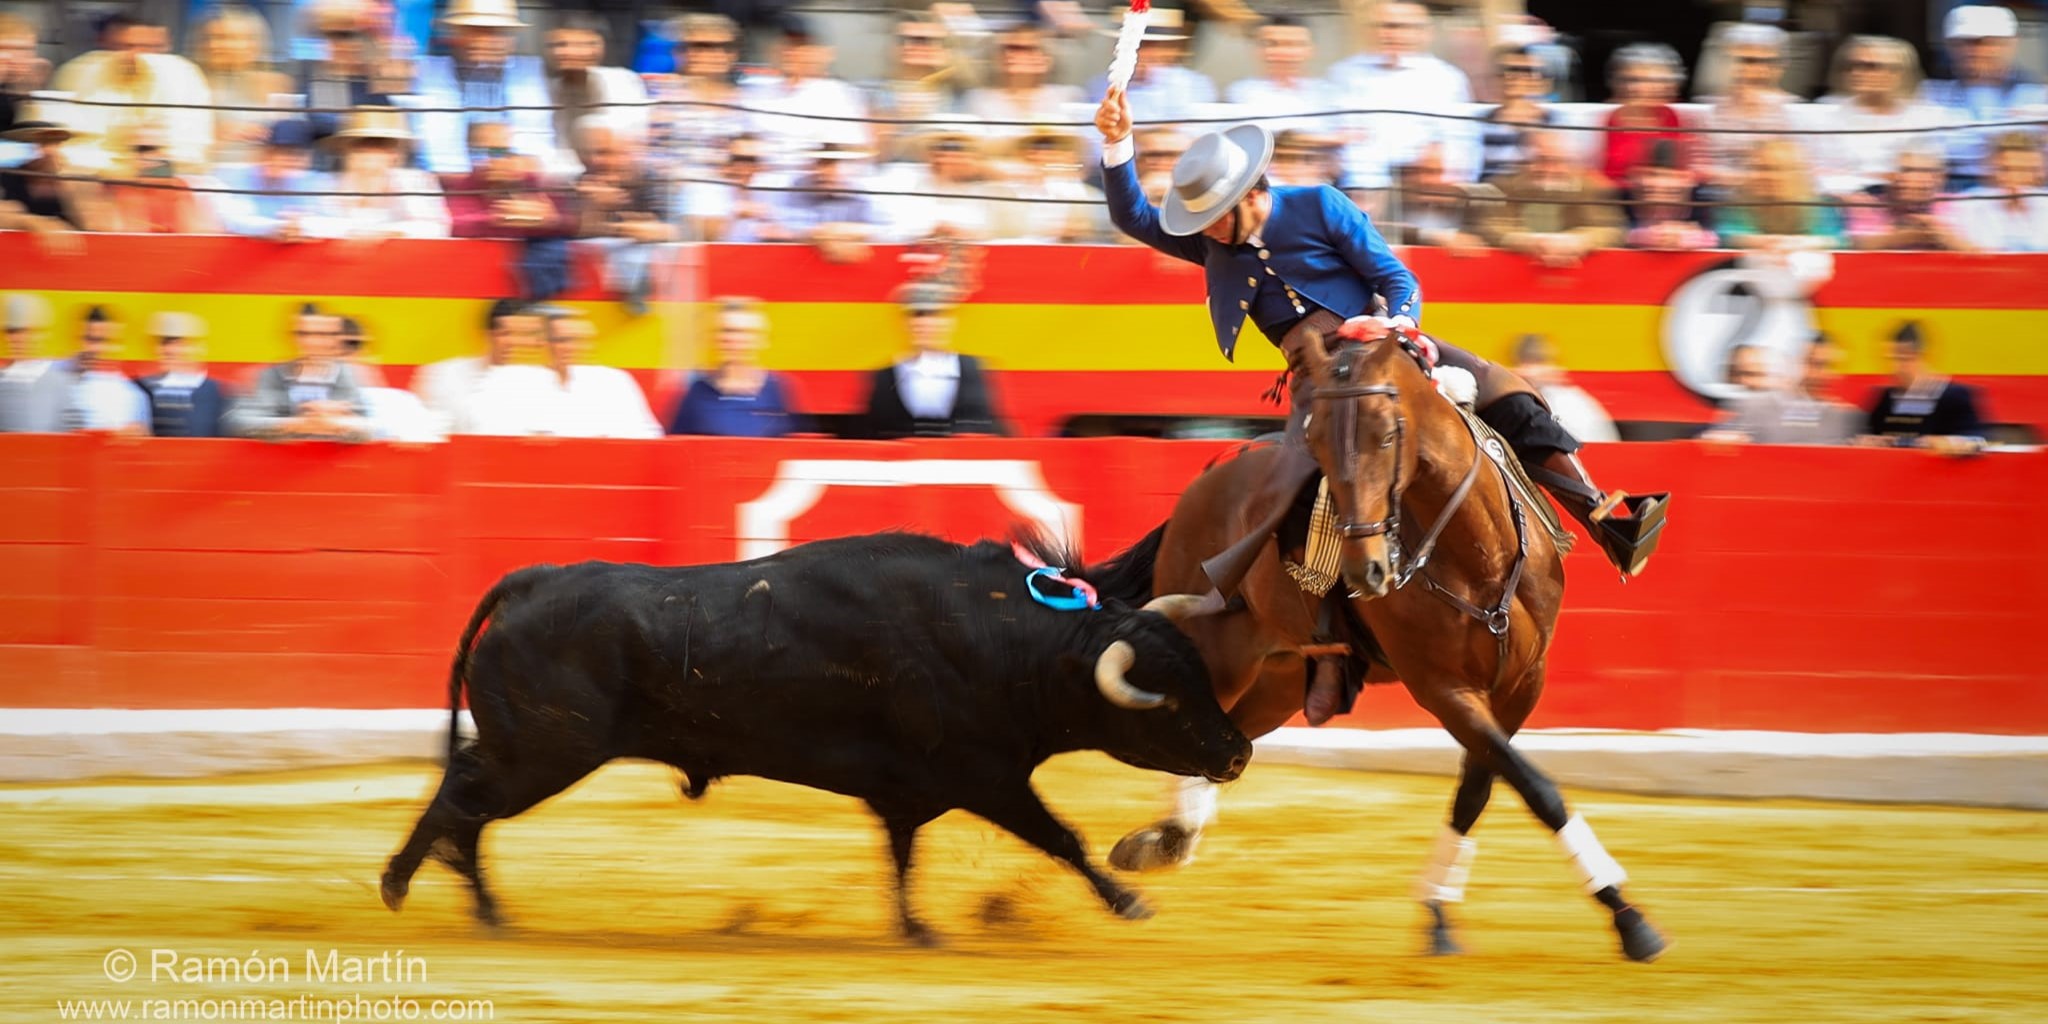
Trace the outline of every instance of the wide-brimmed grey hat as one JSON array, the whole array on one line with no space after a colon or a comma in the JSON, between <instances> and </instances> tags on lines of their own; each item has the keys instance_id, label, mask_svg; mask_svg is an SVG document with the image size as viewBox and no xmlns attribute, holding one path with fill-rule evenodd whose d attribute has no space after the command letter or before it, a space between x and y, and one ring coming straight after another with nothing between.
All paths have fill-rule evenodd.
<instances>
[{"instance_id":1,"label":"wide-brimmed grey hat","mask_svg":"<svg viewBox=\"0 0 2048 1024\"><path fill-rule=\"evenodd\" d=\"M1176 162L1161 216L1161 228L1170 235L1183 236L1195 235L1224 215L1245 197L1266 171L1275 150L1274 134L1261 124L1245 124L1199 137Z\"/></svg>"}]
</instances>

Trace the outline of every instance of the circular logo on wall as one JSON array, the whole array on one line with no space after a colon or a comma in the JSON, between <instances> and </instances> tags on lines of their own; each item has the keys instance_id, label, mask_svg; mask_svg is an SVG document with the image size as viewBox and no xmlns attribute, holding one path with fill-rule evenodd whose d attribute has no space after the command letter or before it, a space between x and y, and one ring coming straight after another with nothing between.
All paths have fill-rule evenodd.
<instances>
[{"instance_id":1,"label":"circular logo on wall","mask_svg":"<svg viewBox=\"0 0 2048 1024\"><path fill-rule=\"evenodd\" d=\"M1800 364L1803 351L1818 325L1808 295L1832 275L1833 259L1824 253L1796 253L1734 260L1716 266L1684 282L1667 301L1662 328L1662 348L1668 368L1685 388L1710 399L1727 399L1742 392L1726 380L1730 353L1740 345L1760 348L1776 376L1788 379Z\"/></svg>"}]
</instances>

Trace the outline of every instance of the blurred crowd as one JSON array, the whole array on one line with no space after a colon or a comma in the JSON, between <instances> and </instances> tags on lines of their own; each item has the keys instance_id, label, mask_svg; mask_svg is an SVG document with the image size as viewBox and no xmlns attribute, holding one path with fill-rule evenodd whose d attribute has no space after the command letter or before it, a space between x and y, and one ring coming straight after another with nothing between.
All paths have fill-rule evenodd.
<instances>
[{"instance_id":1,"label":"blurred crowd","mask_svg":"<svg viewBox=\"0 0 2048 1024\"><path fill-rule=\"evenodd\" d=\"M305 9L308 38L277 42L265 17L246 7L210 6L177 55L163 26L126 13L104 19L96 49L53 68L37 57L32 26L0 14L1 229L247 234L275 238L502 237L526 240L521 287L533 299L559 291L572 239L606 249L608 282L630 303L645 299L650 246L681 240L811 243L833 260L860 259L869 243L943 238L1036 243L1117 241L1099 204L1098 141L1080 127L1105 87L1101 71L1057 60L1063 38L1115 30L1074 3L1043 3L1009 24L973 16L969 4L939 3L894 14L887 71L875 82L837 78L834 47L813 22L791 12L749 28L715 12L680 15L651 40L610 40L608 22L579 11L550 12L538 26L511 0L452 0L441 9L426 53L406 27L421 5L378 0L324 0ZM1943 23L1949 77L1923 81L1916 50L1898 39L1854 35L1834 50L1825 93L1811 103L1783 88L1790 37L1774 24L1718 25L1696 69L1659 43L1624 46L1603 65L1613 104L1565 103L1585 85L1570 42L1529 17L1501 26L1480 75L1433 55L1433 15L1422 3L1378 2L1361 51L1310 75L1314 42L1308 22L1210 2L1209 30L1250 51L1255 74L1219 84L1188 65L1190 22L1172 6L1153 9L1129 92L1138 121L1141 180L1162 195L1197 118L1260 118L1281 134L1272 180L1343 188L1399 243L1513 250L1563 265L1598 247L2048 250L2041 119L2048 116L2048 91L2015 69L2016 18L2006 6L1957 6ZM603 63L637 46L650 72Z\"/></svg>"}]
</instances>

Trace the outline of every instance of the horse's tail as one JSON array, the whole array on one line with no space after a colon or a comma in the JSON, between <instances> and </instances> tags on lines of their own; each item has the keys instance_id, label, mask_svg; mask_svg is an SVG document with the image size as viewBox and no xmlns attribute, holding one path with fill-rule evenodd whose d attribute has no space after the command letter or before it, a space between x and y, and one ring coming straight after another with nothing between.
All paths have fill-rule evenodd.
<instances>
[{"instance_id":1,"label":"horse's tail","mask_svg":"<svg viewBox=\"0 0 2048 1024\"><path fill-rule=\"evenodd\" d=\"M448 688L450 723L447 750L448 760L452 764L459 745L459 723L463 689L467 683L474 644L486 625L506 601L526 593L545 578L553 575L560 567L548 564L526 567L508 574L492 587L480 601L461 635L451 666Z\"/></svg>"},{"instance_id":2,"label":"horse's tail","mask_svg":"<svg viewBox=\"0 0 2048 1024\"><path fill-rule=\"evenodd\" d=\"M1154 598L1154 576L1167 522L1162 522L1135 544L1099 564L1087 567L1081 575L1105 597L1112 597L1132 606L1140 606Z\"/></svg>"}]
</instances>

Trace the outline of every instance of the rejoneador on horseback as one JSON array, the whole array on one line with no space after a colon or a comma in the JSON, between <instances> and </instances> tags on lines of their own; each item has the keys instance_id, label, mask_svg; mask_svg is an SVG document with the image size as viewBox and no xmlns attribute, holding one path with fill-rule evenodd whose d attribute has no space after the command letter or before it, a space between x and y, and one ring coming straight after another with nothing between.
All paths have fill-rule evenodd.
<instances>
[{"instance_id":1,"label":"rejoneador on horseback","mask_svg":"<svg viewBox=\"0 0 2048 1024\"><path fill-rule=\"evenodd\" d=\"M1446 907L1461 900L1475 845L1470 835L1497 779L1506 780L1552 834L1595 898L1610 912L1625 956L1646 961L1661 955L1665 940L1621 891L1627 876L1549 779L1510 744L1536 705L1564 588L1562 556L1571 539L1533 485L1540 484L1583 524L1624 578L1640 574L1661 537L1669 496L1608 493L1595 485L1576 455L1581 447L1527 382L1506 369L1418 331L1422 299L1416 280L1358 207L1334 187L1273 187L1263 177L1275 143L1262 125L1242 125L1205 135L1181 155L1161 207L1146 199L1134 170L1129 102L1113 88L1098 109L1107 203L1120 230L1164 253L1204 267L1215 340L1229 359L1248 320L1283 352L1290 407L1285 434L1208 468L1182 495L1170 519L1131 550L1086 574L1104 593L1130 602L1177 594L1175 612L1200 650L1221 704L1244 733L1257 739L1303 711L1314 725L1348 708L1363 683L1400 681L1465 749L1461 778L1447 823L1417 886L1435 954L1458 951ZM1179 785L1169 816L1119 842L1110 859L1119 869L1142 870L1186 863L1215 811L1215 790L1197 780Z\"/></svg>"}]
</instances>

